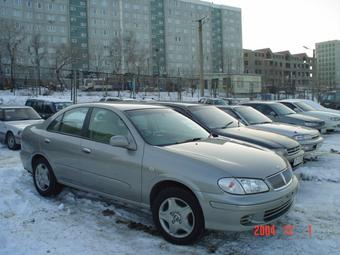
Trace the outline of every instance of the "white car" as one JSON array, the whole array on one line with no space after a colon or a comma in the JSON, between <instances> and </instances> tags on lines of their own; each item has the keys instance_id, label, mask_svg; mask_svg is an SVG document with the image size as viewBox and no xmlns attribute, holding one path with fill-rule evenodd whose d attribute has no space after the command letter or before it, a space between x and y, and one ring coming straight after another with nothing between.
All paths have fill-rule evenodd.
<instances>
[{"instance_id":1,"label":"white car","mask_svg":"<svg viewBox=\"0 0 340 255\"><path fill-rule=\"evenodd\" d=\"M298 113L308 116L314 117L324 121L325 123L325 129L328 131L340 131L340 114L316 110L311 106L301 100L282 100L280 102L293 110Z\"/></svg>"},{"instance_id":2,"label":"white car","mask_svg":"<svg viewBox=\"0 0 340 255\"><path fill-rule=\"evenodd\" d=\"M340 114L340 110L337 110L325 107L318 103L314 101L305 99L303 100L299 100L307 104L313 108L314 110L318 111L334 113L336 114Z\"/></svg>"},{"instance_id":3,"label":"white car","mask_svg":"<svg viewBox=\"0 0 340 255\"><path fill-rule=\"evenodd\" d=\"M6 144L8 148L12 150L16 150L20 148L22 131L28 126L40 123L44 121L37 112L33 108L24 106L0 106L0 142Z\"/></svg>"}]
</instances>

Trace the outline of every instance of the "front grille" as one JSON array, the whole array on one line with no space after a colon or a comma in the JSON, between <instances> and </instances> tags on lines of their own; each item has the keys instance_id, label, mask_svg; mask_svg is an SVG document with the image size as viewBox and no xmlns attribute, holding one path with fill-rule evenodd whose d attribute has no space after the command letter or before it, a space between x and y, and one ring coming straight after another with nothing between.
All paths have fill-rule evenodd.
<instances>
[{"instance_id":1,"label":"front grille","mask_svg":"<svg viewBox=\"0 0 340 255\"><path fill-rule=\"evenodd\" d=\"M252 215L245 215L247 216L243 216L240 220L240 224L246 226L248 226L253 225L251 221L252 219Z\"/></svg>"},{"instance_id":2,"label":"front grille","mask_svg":"<svg viewBox=\"0 0 340 255\"><path fill-rule=\"evenodd\" d=\"M293 200L291 199L286 202L278 207L265 211L263 219L266 223L267 222L271 221L281 216L287 212L289 210L293 203Z\"/></svg>"},{"instance_id":3,"label":"front grille","mask_svg":"<svg viewBox=\"0 0 340 255\"><path fill-rule=\"evenodd\" d=\"M289 168L285 170L280 172L266 178L274 190L280 189L285 187L286 186L291 182L292 178L292 174Z\"/></svg>"},{"instance_id":4,"label":"front grille","mask_svg":"<svg viewBox=\"0 0 340 255\"><path fill-rule=\"evenodd\" d=\"M301 146L295 146L297 147L290 148L286 151L288 151L288 155L291 156L296 154L300 152L301 148Z\"/></svg>"}]
</instances>

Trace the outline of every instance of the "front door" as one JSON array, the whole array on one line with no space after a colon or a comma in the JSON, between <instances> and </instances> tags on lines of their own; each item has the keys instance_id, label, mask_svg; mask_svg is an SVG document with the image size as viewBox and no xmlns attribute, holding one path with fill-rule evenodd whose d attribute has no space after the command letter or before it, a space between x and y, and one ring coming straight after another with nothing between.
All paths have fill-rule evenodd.
<instances>
[{"instance_id":1,"label":"front door","mask_svg":"<svg viewBox=\"0 0 340 255\"><path fill-rule=\"evenodd\" d=\"M119 135L127 137L130 142L134 142L131 133L122 119L112 110L101 108L93 108L92 113L88 122L88 127L86 131L86 135L87 139L82 140L81 146L84 156L80 163L86 180L88 180L86 184L87 188L99 191L103 193L134 201L141 201L141 169L143 152L143 148L138 146L136 150L131 150L124 148L110 146L110 137Z\"/></svg>"}]
</instances>

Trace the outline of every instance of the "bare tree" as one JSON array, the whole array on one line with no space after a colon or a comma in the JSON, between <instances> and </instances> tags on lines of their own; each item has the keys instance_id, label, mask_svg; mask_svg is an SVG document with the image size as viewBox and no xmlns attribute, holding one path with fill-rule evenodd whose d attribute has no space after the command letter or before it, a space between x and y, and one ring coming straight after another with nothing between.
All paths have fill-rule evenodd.
<instances>
[{"instance_id":1,"label":"bare tree","mask_svg":"<svg viewBox=\"0 0 340 255\"><path fill-rule=\"evenodd\" d=\"M108 48L109 51L108 60L112 62L112 72L113 74L117 74L122 73L122 45L121 41L119 37L115 37L111 42Z\"/></svg>"},{"instance_id":2,"label":"bare tree","mask_svg":"<svg viewBox=\"0 0 340 255\"><path fill-rule=\"evenodd\" d=\"M46 57L46 51L45 44L42 40L40 33L36 34L34 34L30 43L29 50L30 55L33 57L32 62L35 68L37 84L38 88L39 95L41 95L41 64L42 60Z\"/></svg>"},{"instance_id":3,"label":"bare tree","mask_svg":"<svg viewBox=\"0 0 340 255\"><path fill-rule=\"evenodd\" d=\"M65 84L63 76L63 70L67 67L78 62L79 62L81 56L81 52L78 50L71 48L70 45L66 44L62 44L56 49L55 58L54 57L55 62L55 66L54 68L57 81L60 86L60 90L64 91Z\"/></svg>"},{"instance_id":4,"label":"bare tree","mask_svg":"<svg viewBox=\"0 0 340 255\"><path fill-rule=\"evenodd\" d=\"M20 53L22 45L25 39L23 27L18 23L11 20L0 19L0 47L6 49L5 52L9 60L10 66L10 74L11 84L15 93L16 86L16 73L17 61L17 57Z\"/></svg>"}]
</instances>

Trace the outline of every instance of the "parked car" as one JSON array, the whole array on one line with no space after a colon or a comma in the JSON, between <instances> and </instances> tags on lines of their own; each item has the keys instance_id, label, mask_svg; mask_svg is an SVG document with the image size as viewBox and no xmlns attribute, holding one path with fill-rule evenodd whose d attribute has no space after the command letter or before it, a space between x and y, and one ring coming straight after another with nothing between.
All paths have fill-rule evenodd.
<instances>
[{"instance_id":1,"label":"parked car","mask_svg":"<svg viewBox=\"0 0 340 255\"><path fill-rule=\"evenodd\" d=\"M222 98L227 104L228 105L237 105L242 103L247 102L250 100L246 98Z\"/></svg>"},{"instance_id":2,"label":"parked car","mask_svg":"<svg viewBox=\"0 0 340 255\"><path fill-rule=\"evenodd\" d=\"M340 114L340 110L336 110L322 106L322 105L314 101L306 99L302 99L301 101L302 101L310 106L315 110L320 111L329 112L333 113Z\"/></svg>"},{"instance_id":3,"label":"parked car","mask_svg":"<svg viewBox=\"0 0 340 255\"><path fill-rule=\"evenodd\" d=\"M218 105L227 105L227 102L225 100L218 98L210 98L202 97L204 98L199 98L201 99L197 102L201 104Z\"/></svg>"},{"instance_id":4,"label":"parked car","mask_svg":"<svg viewBox=\"0 0 340 255\"><path fill-rule=\"evenodd\" d=\"M322 106L338 110L340 110L340 91L330 91L332 92L328 92L321 96L321 104Z\"/></svg>"},{"instance_id":5,"label":"parked car","mask_svg":"<svg viewBox=\"0 0 340 255\"><path fill-rule=\"evenodd\" d=\"M93 103L89 104L75 105L63 110L43 123L26 128L23 133L21 157L24 168L32 173L35 187L41 196L52 196L61 191L61 185L66 185L151 209L155 225L166 240L176 244L188 244L196 240L205 229L237 231L248 230L259 224L269 224L287 213L292 206L298 187L298 182L286 160L271 151L244 145L224 139L212 138L203 128L184 116L170 109L158 106L145 105Z\"/></svg>"},{"instance_id":6,"label":"parked car","mask_svg":"<svg viewBox=\"0 0 340 255\"><path fill-rule=\"evenodd\" d=\"M38 99L28 99L24 105L29 106L36 110L40 116L44 119L48 118L57 112L73 104L72 103L71 101L59 100Z\"/></svg>"},{"instance_id":7,"label":"parked car","mask_svg":"<svg viewBox=\"0 0 340 255\"><path fill-rule=\"evenodd\" d=\"M299 114L292 110L288 107L282 104L277 102L263 101L257 102L253 101L242 104L244 105L251 106L265 115L275 122L279 122L284 123L296 125L303 126L316 129L323 133L326 131L325 126L325 122L319 119L312 117Z\"/></svg>"},{"instance_id":8,"label":"parked car","mask_svg":"<svg viewBox=\"0 0 340 255\"><path fill-rule=\"evenodd\" d=\"M101 102L119 102L123 100L119 97L104 97L99 100Z\"/></svg>"},{"instance_id":9,"label":"parked car","mask_svg":"<svg viewBox=\"0 0 340 255\"><path fill-rule=\"evenodd\" d=\"M325 123L325 129L328 131L340 131L340 114L333 113L320 111L315 110L315 109L304 102L299 100L293 99L289 100L283 100L279 102L281 103L298 113L308 116L314 117L323 120Z\"/></svg>"},{"instance_id":10,"label":"parked car","mask_svg":"<svg viewBox=\"0 0 340 255\"><path fill-rule=\"evenodd\" d=\"M305 158L311 158L317 156L316 150L321 147L324 139L320 135L319 131L311 128L287 124L274 122L269 118L260 112L249 106L239 105L234 106L219 106L219 108L232 116L240 121L249 128L253 128L253 129L271 132L290 137L290 138L294 139L300 143L305 153Z\"/></svg>"},{"instance_id":11,"label":"parked car","mask_svg":"<svg viewBox=\"0 0 340 255\"><path fill-rule=\"evenodd\" d=\"M273 150L282 156L288 159L292 166L295 168L303 163L304 153L299 143L294 140L284 136L268 132L247 128L237 120L223 111L213 106L192 104L176 103L169 103L160 103L181 113L190 118L206 129L206 130L214 135L235 139L254 144Z\"/></svg>"},{"instance_id":12,"label":"parked car","mask_svg":"<svg viewBox=\"0 0 340 255\"><path fill-rule=\"evenodd\" d=\"M12 106L0 106L0 142L6 144L8 148L12 150L16 150L20 148L21 140L21 135L24 128L30 125L39 123L43 121L39 115L34 109L30 107Z\"/></svg>"}]
</instances>

